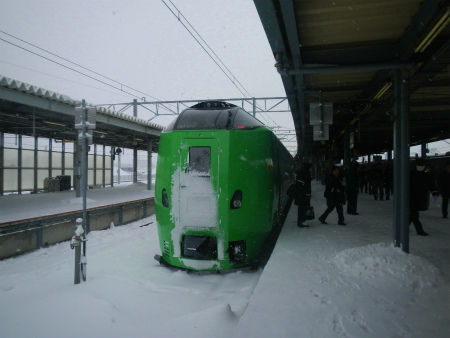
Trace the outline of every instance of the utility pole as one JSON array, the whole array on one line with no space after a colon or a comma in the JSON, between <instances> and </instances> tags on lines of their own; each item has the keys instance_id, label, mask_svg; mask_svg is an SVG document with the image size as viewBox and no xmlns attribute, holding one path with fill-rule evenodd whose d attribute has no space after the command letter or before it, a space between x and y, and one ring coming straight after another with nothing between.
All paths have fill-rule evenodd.
<instances>
[{"instance_id":1,"label":"utility pole","mask_svg":"<svg viewBox=\"0 0 450 338\"><path fill-rule=\"evenodd\" d=\"M80 173L81 177L80 188L83 201L83 216L81 222L82 229L79 229L79 224L77 224L77 232L78 237L83 236L82 240L83 246L83 253L80 259L76 258L76 265L78 261L83 281L86 281L86 267L87 263L86 256L86 251L87 247L86 242L86 236L89 231L87 227L86 195L88 182L87 180L88 172L88 145L93 144L93 131L96 127L96 107L86 107L86 102L82 99L82 105L75 108L75 129L79 130L78 141L82 146L81 163L81 171ZM75 275L75 284L79 284L79 276ZM75 268L77 272L77 266Z\"/></svg>"}]
</instances>

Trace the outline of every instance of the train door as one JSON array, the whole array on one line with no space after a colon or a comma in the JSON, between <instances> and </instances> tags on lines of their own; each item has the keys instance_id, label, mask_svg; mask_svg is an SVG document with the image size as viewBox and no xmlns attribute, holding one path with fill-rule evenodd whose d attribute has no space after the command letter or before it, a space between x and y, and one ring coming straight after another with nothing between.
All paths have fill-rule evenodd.
<instances>
[{"instance_id":1,"label":"train door","mask_svg":"<svg viewBox=\"0 0 450 338\"><path fill-rule=\"evenodd\" d=\"M218 154L218 139L183 139L181 144L180 157L181 168L180 173L180 189L179 218L181 226L202 227L216 227L218 223L218 163L219 159Z\"/></svg>"}]
</instances>

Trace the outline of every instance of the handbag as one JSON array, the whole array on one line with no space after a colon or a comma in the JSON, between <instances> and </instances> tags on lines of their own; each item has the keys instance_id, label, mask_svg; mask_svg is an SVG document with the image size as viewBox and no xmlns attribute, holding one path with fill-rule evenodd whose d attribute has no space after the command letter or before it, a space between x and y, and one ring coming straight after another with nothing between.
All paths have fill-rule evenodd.
<instances>
[{"instance_id":1,"label":"handbag","mask_svg":"<svg viewBox=\"0 0 450 338\"><path fill-rule=\"evenodd\" d=\"M315 219L315 215L313 206L309 206L308 210L306 211L305 216L306 220L311 220Z\"/></svg>"}]
</instances>

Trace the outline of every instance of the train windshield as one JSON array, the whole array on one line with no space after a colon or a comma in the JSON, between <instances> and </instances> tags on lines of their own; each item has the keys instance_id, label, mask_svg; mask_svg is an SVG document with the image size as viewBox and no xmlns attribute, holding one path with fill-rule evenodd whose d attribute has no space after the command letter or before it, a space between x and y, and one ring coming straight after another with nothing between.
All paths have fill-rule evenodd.
<instances>
[{"instance_id":1,"label":"train windshield","mask_svg":"<svg viewBox=\"0 0 450 338\"><path fill-rule=\"evenodd\" d=\"M214 110L187 109L180 115L175 125L174 130L195 130L218 129L254 129L265 125L249 114L244 110L239 108L232 108L234 109Z\"/></svg>"},{"instance_id":2,"label":"train windshield","mask_svg":"<svg viewBox=\"0 0 450 338\"><path fill-rule=\"evenodd\" d=\"M197 176L210 177L210 165L211 151L210 147L189 147L189 174Z\"/></svg>"}]
</instances>

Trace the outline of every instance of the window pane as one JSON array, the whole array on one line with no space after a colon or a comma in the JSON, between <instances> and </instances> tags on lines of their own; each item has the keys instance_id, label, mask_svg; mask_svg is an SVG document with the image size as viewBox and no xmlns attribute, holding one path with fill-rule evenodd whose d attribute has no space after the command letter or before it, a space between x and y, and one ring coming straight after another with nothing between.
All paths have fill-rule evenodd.
<instances>
[{"instance_id":1,"label":"window pane","mask_svg":"<svg viewBox=\"0 0 450 338\"><path fill-rule=\"evenodd\" d=\"M38 151L38 167L41 168L48 168L49 155L48 151Z\"/></svg>"},{"instance_id":2,"label":"window pane","mask_svg":"<svg viewBox=\"0 0 450 338\"><path fill-rule=\"evenodd\" d=\"M189 147L189 172L194 175L199 173L209 176L210 168L210 147Z\"/></svg>"},{"instance_id":3,"label":"window pane","mask_svg":"<svg viewBox=\"0 0 450 338\"><path fill-rule=\"evenodd\" d=\"M4 146L10 148L18 148L19 140L18 142L19 136L15 134L9 134L5 133L4 136L4 142L5 142Z\"/></svg>"},{"instance_id":4,"label":"window pane","mask_svg":"<svg viewBox=\"0 0 450 338\"><path fill-rule=\"evenodd\" d=\"M110 169L111 169L111 157L109 154L107 157L106 155L105 162L105 168Z\"/></svg>"},{"instance_id":5,"label":"window pane","mask_svg":"<svg viewBox=\"0 0 450 338\"><path fill-rule=\"evenodd\" d=\"M94 155L88 154L88 168L94 168Z\"/></svg>"},{"instance_id":6,"label":"window pane","mask_svg":"<svg viewBox=\"0 0 450 338\"><path fill-rule=\"evenodd\" d=\"M93 170L88 170L88 186L94 186L94 174Z\"/></svg>"},{"instance_id":7,"label":"window pane","mask_svg":"<svg viewBox=\"0 0 450 338\"><path fill-rule=\"evenodd\" d=\"M241 109L239 109L235 117L233 125L235 128L242 129L252 129L263 126L265 125L251 115Z\"/></svg>"},{"instance_id":8,"label":"window pane","mask_svg":"<svg viewBox=\"0 0 450 338\"><path fill-rule=\"evenodd\" d=\"M34 170L30 169L23 169L22 172L22 190L33 190L34 188Z\"/></svg>"},{"instance_id":9,"label":"window pane","mask_svg":"<svg viewBox=\"0 0 450 338\"><path fill-rule=\"evenodd\" d=\"M68 168L73 168L73 153L65 153L65 166L66 170Z\"/></svg>"},{"instance_id":10,"label":"window pane","mask_svg":"<svg viewBox=\"0 0 450 338\"><path fill-rule=\"evenodd\" d=\"M18 150L16 149L11 149L5 148L4 151L4 167L18 167Z\"/></svg>"},{"instance_id":11,"label":"window pane","mask_svg":"<svg viewBox=\"0 0 450 338\"><path fill-rule=\"evenodd\" d=\"M22 153L22 167L24 168L28 167L30 168L34 168L34 151L32 150L23 150Z\"/></svg>"},{"instance_id":12,"label":"window pane","mask_svg":"<svg viewBox=\"0 0 450 338\"><path fill-rule=\"evenodd\" d=\"M103 155L101 154L97 154L96 161L96 168L102 168L103 166Z\"/></svg>"},{"instance_id":13,"label":"window pane","mask_svg":"<svg viewBox=\"0 0 450 338\"><path fill-rule=\"evenodd\" d=\"M199 110L200 111L192 110L188 110L181 114L179 118L175 130L186 130L209 129L216 129L215 123L217 116L220 112L220 110L211 111Z\"/></svg>"},{"instance_id":14,"label":"window pane","mask_svg":"<svg viewBox=\"0 0 450 338\"><path fill-rule=\"evenodd\" d=\"M18 183L17 185L18 179L18 170L16 169L5 169L4 172L4 191L17 191L18 189Z\"/></svg>"},{"instance_id":15,"label":"window pane","mask_svg":"<svg viewBox=\"0 0 450 338\"><path fill-rule=\"evenodd\" d=\"M106 185L110 185L111 183L111 170L106 170L105 173L105 183Z\"/></svg>"},{"instance_id":16,"label":"window pane","mask_svg":"<svg viewBox=\"0 0 450 338\"><path fill-rule=\"evenodd\" d=\"M103 183L103 171L101 170L96 170L96 184L98 185L102 185Z\"/></svg>"},{"instance_id":17,"label":"window pane","mask_svg":"<svg viewBox=\"0 0 450 338\"><path fill-rule=\"evenodd\" d=\"M44 187L44 180L47 176L48 178L48 170L38 170L38 189L43 189Z\"/></svg>"},{"instance_id":18,"label":"window pane","mask_svg":"<svg viewBox=\"0 0 450 338\"><path fill-rule=\"evenodd\" d=\"M52 152L52 164L53 168L61 168L62 166L62 153L60 152Z\"/></svg>"},{"instance_id":19,"label":"window pane","mask_svg":"<svg viewBox=\"0 0 450 338\"><path fill-rule=\"evenodd\" d=\"M26 136L22 136L22 149L34 149L35 138L34 137Z\"/></svg>"}]
</instances>

